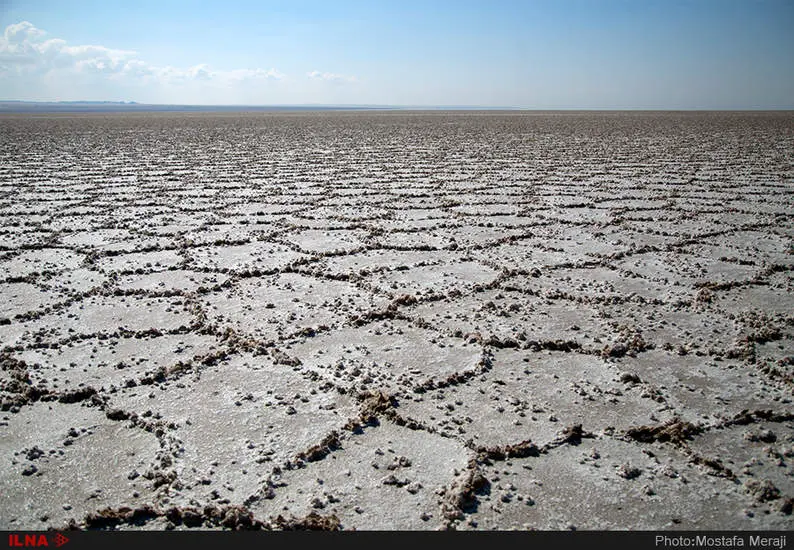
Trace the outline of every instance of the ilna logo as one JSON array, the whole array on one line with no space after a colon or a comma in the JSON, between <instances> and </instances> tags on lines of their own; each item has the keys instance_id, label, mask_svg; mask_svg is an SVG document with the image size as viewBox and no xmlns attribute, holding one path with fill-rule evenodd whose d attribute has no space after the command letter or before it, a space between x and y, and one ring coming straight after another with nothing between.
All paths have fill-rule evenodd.
<instances>
[{"instance_id":1,"label":"ilna logo","mask_svg":"<svg viewBox=\"0 0 794 550\"><path fill-rule=\"evenodd\" d=\"M61 533L56 533L49 536L42 534L28 534L10 533L8 540L9 547L15 548L28 547L53 547L58 548L69 542L69 539Z\"/></svg>"}]
</instances>

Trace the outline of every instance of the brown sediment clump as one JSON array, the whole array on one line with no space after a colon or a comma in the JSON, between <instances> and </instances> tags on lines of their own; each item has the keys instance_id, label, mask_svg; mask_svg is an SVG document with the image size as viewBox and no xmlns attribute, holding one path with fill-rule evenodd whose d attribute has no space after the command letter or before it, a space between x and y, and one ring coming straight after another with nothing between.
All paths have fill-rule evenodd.
<instances>
[{"instance_id":1,"label":"brown sediment clump","mask_svg":"<svg viewBox=\"0 0 794 550\"><path fill-rule=\"evenodd\" d=\"M758 410L754 411L744 410L734 416L726 425L745 425L761 421L781 422L794 419L794 413L776 413L770 410Z\"/></svg>"},{"instance_id":2,"label":"brown sediment clump","mask_svg":"<svg viewBox=\"0 0 794 550\"><path fill-rule=\"evenodd\" d=\"M733 480L737 479L732 470L728 468L718 459L703 457L692 453L690 457L691 462L696 465L704 466L712 470L713 475Z\"/></svg>"},{"instance_id":3,"label":"brown sediment clump","mask_svg":"<svg viewBox=\"0 0 794 550\"><path fill-rule=\"evenodd\" d=\"M64 392L58 396L58 401L62 403L75 403L89 399L97 395L98 391L94 388L89 386L68 392Z\"/></svg>"},{"instance_id":4,"label":"brown sediment clump","mask_svg":"<svg viewBox=\"0 0 794 550\"><path fill-rule=\"evenodd\" d=\"M496 460L504 460L508 458L516 458L535 457L540 455L540 449L530 440L526 440L517 444L493 447L483 447L478 449L479 454L489 459Z\"/></svg>"},{"instance_id":5,"label":"brown sediment clump","mask_svg":"<svg viewBox=\"0 0 794 550\"><path fill-rule=\"evenodd\" d=\"M376 424L378 416L389 416L394 413L393 409L397 404L397 400L393 397L381 391L375 392L366 392L361 395L362 400L360 408L360 418L366 424Z\"/></svg>"},{"instance_id":6,"label":"brown sediment clump","mask_svg":"<svg viewBox=\"0 0 794 550\"><path fill-rule=\"evenodd\" d=\"M143 477L152 481L152 486L155 488L171 484L176 480L177 476L176 472L172 471L167 472L159 471L149 471L142 475Z\"/></svg>"},{"instance_id":7,"label":"brown sediment clump","mask_svg":"<svg viewBox=\"0 0 794 550\"><path fill-rule=\"evenodd\" d=\"M323 459L332 452L340 448L341 446L341 441L337 432L333 431L318 444L313 446L307 450L298 454L296 458L307 462L311 462Z\"/></svg>"},{"instance_id":8,"label":"brown sediment clump","mask_svg":"<svg viewBox=\"0 0 794 550\"><path fill-rule=\"evenodd\" d=\"M656 426L641 426L629 428L625 433L626 437L643 443L660 442L664 442L681 443L702 432L702 428L675 418L662 425Z\"/></svg>"},{"instance_id":9,"label":"brown sediment clump","mask_svg":"<svg viewBox=\"0 0 794 550\"><path fill-rule=\"evenodd\" d=\"M483 338L480 332L476 331L475 332L467 333L463 335L464 340L468 343L476 343L483 344Z\"/></svg>"},{"instance_id":10,"label":"brown sediment clump","mask_svg":"<svg viewBox=\"0 0 794 550\"><path fill-rule=\"evenodd\" d=\"M451 374L442 380L438 380L430 379L414 387L413 390L416 393L423 393L434 389L438 389L461 384L466 383L474 377L489 371L492 367L491 357L486 353L481 359L474 369L467 370Z\"/></svg>"},{"instance_id":11,"label":"brown sediment clump","mask_svg":"<svg viewBox=\"0 0 794 550\"><path fill-rule=\"evenodd\" d=\"M635 373L623 373L620 378L621 382L629 384L638 384L642 382L641 378Z\"/></svg>"},{"instance_id":12,"label":"brown sediment clump","mask_svg":"<svg viewBox=\"0 0 794 550\"><path fill-rule=\"evenodd\" d=\"M198 509L190 507L184 508L172 508L166 511L165 515L174 525L182 524L188 527L197 527L202 525L205 521L204 514Z\"/></svg>"},{"instance_id":13,"label":"brown sediment clump","mask_svg":"<svg viewBox=\"0 0 794 550\"><path fill-rule=\"evenodd\" d=\"M374 321L393 319L397 316L397 308L392 309L388 308L384 310L371 311L364 314L353 316L350 321L356 326L362 326Z\"/></svg>"},{"instance_id":14,"label":"brown sediment clump","mask_svg":"<svg viewBox=\"0 0 794 550\"><path fill-rule=\"evenodd\" d=\"M142 385L151 385L163 382L167 379L167 369L164 367L160 367L152 372L142 377L138 382Z\"/></svg>"},{"instance_id":15,"label":"brown sediment clump","mask_svg":"<svg viewBox=\"0 0 794 550\"><path fill-rule=\"evenodd\" d=\"M581 349L581 345L577 342L558 339L556 340L550 340L538 341L532 340L525 343L523 347L531 351L536 352L543 350L569 352Z\"/></svg>"},{"instance_id":16,"label":"brown sediment clump","mask_svg":"<svg viewBox=\"0 0 794 550\"><path fill-rule=\"evenodd\" d=\"M772 443L776 441L777 437L775 433L770 430L762 430L759 432L746 432L743 436L745 440L752 442L757 442Z\"/></svg>"},{"instance_id":17,"label":"brown sediment clump","mask_svg":"<svg viewBox=\"0 0 794 550\"><path fill-rule=\"evenodd\" d=\"M783 382L787 384L794 384L794 377L790 374L786 373L787 367L794 365L794 356L788 356L790 357L785 357L778 360L773 364L766 363L759 366L759 370L773 379L781 380Z\"/></svg>"},{"instance_id":18,"label":"brown sediment clump","mask_svg":"<svg viewBox=\"0 0 794 550\"><path fill-rule=\"evenodd\" d=\"M161 513L147 504L139 508L122 507L118 508L107 508L86 515L82 523L86 529L111 530L122 524L137 525L142 525L161 516ZM70 524L70 528L77 529L80 528L73 520Z\"/></svg>"},{"instance_id":19,"label":"brown sediment clump","mask_svg":"<svg viewBox=\"0 0 794 550\"><path fill-rule=\"evenodd\" d=\"M97 389L90 386L81 387L70 391L56 392L34 386L28 372L28 367L26 363L11 356L7 353L1 353L0 358L0 369L11 374L11 379L0 382L0 391L9 395L0 396L0 410L5 411L34 401L52 401L56 400L62 403L71 404L85 401L90 399L96 403L101 403Z\"/></svg>"},{"instance_id":20,"label":"brown sediment clump","mask_svg":"<svg viewBox=\"0 0 794 550\"><path fill-rule=\"evenodd\" d=\"M779 489L768 479L762 480L749 480L744 485L745 491L751 495L757 502L762 503L777 499L781 496Z\"/></svg>"},{"instance_id":21,"label":"brown sediment clump","mask_svg":"<svg viewBox=\"0 0 794 550\"><path fill-rule=\"evenodd\" d=\"M3 352L0 356L0 370L10 373L10 380L4 380L0 381L0 391L9 395L0 396L0 410L7 411L14 407L18 407L32 401L36 401L49 392L33 385L28 372L28 367L26 363L13 357L8 352Z\"/></svg>"},{"instance_id":22,"label":"brown sediment clump","mask_svg":"<svg viewBox=\"0 0 794 550\"><path fill-rule=\"evenodd\" d=\"M230 506L221 508L213 506L209 506L204 508L204 514L209 517L213 525L217 525L234 530L260 530L265 528L263 522L254 518L253 514L246 508L242 506Z\"/></svg>"},{"instance_id":23,"label":"brown sediment clump","mask_svg":"<svg viewBox=\"0 0 794 550\"><path fill-rule=\"evenodd\" d=\"M337 516L333 514L325 516L319 514L313 511L303 518L285 518L280 515L273 521L272 528L287 531L300 531L304 530L319 531L341 531L341 523Z\"/></svg>"},{"instance_id":24,"label":"brown sediment clump","mask_svg":"<svg viewBox=\"0 0 794 550\"><path fill-rule=\"evenodd\" d=\"M595 438L595 435L589 432L584 431L581 424L574 424L566 427L552 443L555 446L564 444L579 445L583 438Z\"/></svg>"},{"instance_id":25,"label":"brown sediment clump","mask_svg":"<svg viewBox=\"0 0 794 550\"><path fill-rule=\"evenodd\" d=\"M399 426L414 430L428 429L420 423L412 419L403 417L397 413L395 409L398 404L396 398L381 391L365 392L358 395L361 402L359 416L350 420L345 424L344 429L352 431L356 433L361 433L362 425L377 426L380 422L379 418L382 417Z\"/></svg>"},{"instance_id":26,"label":"brown sediment clump","mask_svg":"<svg viewBox=\"0 0 794 550\"><path fill-rule=\"evenodd\" d=\"M617 474L621 477L625 479L630 480L638 478L642 474L642 470L628 463L623 463L625 464L620 465L618 469Z\"/></svg>"},{"instance_id":27,"label":"brown sediment clump","mask_svg":"<svg viewBox=\"0 0 794 550\"><path fill-rule=\"evenodd\" d=\"M153 520L160 518L166 518L173 526L182 525L189 527L217 527L233 530L261 530L267 528L263 522L254 518L252 513L246 508L242 506L207 506L203 508L189 507L172 507L164 510L160 510L149 505L145 505L138 508L123 507L117 508L106 508L86 515L82 523L85 529L113 530L122 525L134 525L141 526ZM78 529L82 527L73 521L68 525L72 529Z\"/></svg>"},{"instance_id":28,"label":"brown sediment clump","mask_svg":"<svg viewBox=\"0 0 794 550\"><path fill-rule=\"evenodd\" d=\"M295 357L292 357L283 352L279 350L272 351L272 356L275 364L280 365L293 366L297 366L301 365L301 360Z\"/></svg>"},{"instance_id":29,"label":"brown sediment clump","mask_svg":"<svg viewBox=\"0 0 794 550\"><path fill-rule=\"evenodd\" d=\"M417 303L419 301L413 296L408 294L404 294L399 296L392 300L387 309L393 311L399 307L405 305L412 305Z\"/></svg>"},{"instance_id":30,"label":"brown sediment clump","mask_svg":"<svg viewBox=\"0 0 794 550\"><path fill-rule=\"evenodd\" d=\"M398 311L400 306L411 305L418 303L418 300L413 296L408 294L404 294L393 299L389 305L383 309L366 312L360 315L356 315L351 318L351 322L357 326L362 326L368 323L375 321L394 319L399 316Z\"/></svg>"},{"instance_id":31,"label":"brown sediment clump","mask_svg":"<svg viewBox=\"0 0 794 550\"><path fill-rule=\"evenodd\" d=\"M601 352L602 357L607 358L618 358L626 356L636 356L637 353L649 350L654 348L653 344L647 342L643 337L640 331L623 328L619 340L614 344L605 346Z\"/></svg>"},{"instance_id":32,"label":"brown sediment clump","mask_svg":"<svg viewBox=\"0 0 794 550\"><path fill-rule=\"evenodd\" d=\"M108 419L117 421L126 420L132 417L132 414L128 412L121 409L112 409L105 412L106 416Z\"/></svg>"},{"instance_id":33,"label":"brown sediment clump","mask_svg":"<svg viewBox=\"0 0 794 550\"><path fill-rule=\"evenodd\" d=\"M516 348L520 347L520 343L516 340L508 337L499 339L496 335L491 335L488 339L483 342L485 345L500 349L507 348Z\"/></svg>"},{"instance_id":34,"label":"brown sediment clump","mask_svg":"<svg viewBox=\"0 0 794 550\"><path fill-rule=\"evenodd\" d=\"M446 520L451 521L462 519L465 513L476 511L478 500L477 496L489 493L491 485L487 478L481 472L476 459L471 459L465 475L453 482L451 486L443 490L441 506L443 516Z\"/></svg>"},{"instance_id":35,"label":"brown sediment clump","mask_svg":"<svg viewBox=\"0 0 794 550\"><path fill-rule=\"evenodd\" d=\"M430 379L414 387L413 390L416 393L423 393L432 390L446 387L463 383L473 376L477 374L475 371L469 371L469 373L453 373L443 380L436 380Z\"/></svg>"},{"instance_id":36,"label":"brown sediment clump","mask_svg":"<svg viewBox=\"0 0 794 550\"><path fill-rule=\"evenodd\" d=\"M711 303L714 299L714 294L708 287L702 287L696 294L695 298L695 302L700 303Z\"/></svg>"},{"instance_id":37,"label":"brown sediment clump","mask_svg":"<svg viewBox=\"0 0 794 550\"><path fill-rule=\"evenodd\" d=\"M317 335L317 330L311 327L304 327L299 330L298 334L305 337L313 337Z\"/></svg>"}]
</instances>

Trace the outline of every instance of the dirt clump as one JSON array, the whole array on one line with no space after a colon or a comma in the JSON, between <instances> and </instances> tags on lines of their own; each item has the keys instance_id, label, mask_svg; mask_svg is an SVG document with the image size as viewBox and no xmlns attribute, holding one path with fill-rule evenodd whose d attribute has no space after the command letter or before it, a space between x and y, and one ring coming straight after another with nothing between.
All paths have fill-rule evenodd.
<instances>
[{"instance_id":1,"label":"dirt clump","mask_svg":"<svg viewBox=\"0 0 794 550\"><path fill-rule=\"evenodd\" d=\"M303 518L285 518L280 515L274 520L272 526L274 529L286 531L341 531L341 523L338 517L333 514L325 516L313 511Z\"/></svg>"},{"instance_id":2,"label":"dirt clump","mask_svg":"<svg viewBox=\"0 0 794 550\"><path fill-rule=\"evenodd\" d=\"M676 418L662 425L652 426L647 425L629 428L624 435L630 439L644 443L661 442L670 442L679 444L702 432L702 428Z\"/></svg>"}]
</instances>

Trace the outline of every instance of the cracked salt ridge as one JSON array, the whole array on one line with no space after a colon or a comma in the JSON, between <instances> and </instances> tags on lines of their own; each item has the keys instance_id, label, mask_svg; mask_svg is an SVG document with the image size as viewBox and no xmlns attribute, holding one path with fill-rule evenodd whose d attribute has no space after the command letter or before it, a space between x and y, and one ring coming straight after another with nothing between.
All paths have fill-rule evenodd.
<instances>
[{"instance_id":1,"label":"cracked salt ridge","mask_svg":"<svg viewBox=\"0 0 794 550\"><path fill-rule=\"evenodd\" d=\"M452 482L457 472L467 468L468 452L461 442L436 436L421 430L413 430L397 426L389 422L382 422L376 426L366 427L359 435L349 434L340 442L340 447L322 460L308 463L305 467L281 472L271 479L272 496L258 501L250 507L259 516L287 513L302 517L313 511L336 515L344 529L373 529L426 530L442 527L444 519L439 509L439 491Z\"/></svg>"},{"instance_id":2,"label":"cracked salt ridge","mask_svg":"<svg viewBox=\"0 0 794 550\"><path fill-rule=\"evenodd\" d=\"M143 338L121 338L101 339L95 338L67 343L54 349L49 347L28 350L17 353L17 357L28 364L30 377L36 386L53 389L74 389L85 386L109 390L139 383L141 379L152 375L158 371L182 363L188 363L196 357L203 357L215 350L220 344L214 336L195 334L165 335Z\"/></svg>"},{"instance_id":3,"label":"cracked salt ridge","mask_svg":"<svg viewBox=\"0 0 794 550\"><path fill-rule=\"evenodd\" d=\"M167 271L138 275L127 275L118 278L118 288L122 290L161 291L171 291L176 290L186 292L193 292L201 288L212 289L224 285L230 278L223 274L198 272L186 270L171 270Z\"/></svg>"},{"instance_id":4,"label":"cracked salt ridge","mask_svg":"<svg viewBox=\"0 0 794 550\"><path fill-rule=\"evenodd\" d=\"M428 124L410 114L377 115L354 136L348 131L369 118L342 114L331 117L270 117L283 132L273 134L254 117L197 117L231 131L236 146L224 151L180 117L87 117L101 132L83 132L84 119L2 119L9 135L23 131L26 139L3 143L12 153L17 143L57 147L100 151L114 143L114 154L77 155L69 166L57 166L57 152L32 181L21 159L0 176L0 191L8 193L0 236L5 285L29 284L19 315L0 324L2 342L23 364L5 355L2 375L3 427L44 406L99 409L125 435L154 434L159 449L140 473L140 494L74 509L67 523L98 528L335 528L540 527L604 526L608 528L675 527L692 518L694 528L739 524L755 529L790 525L790 310L792 235L790 169L762 151L785 150L776 131L789 128L791 119L772 116L754 127L770 147L748 150L739 138L682 145L676 134L682 126L696 132L758 124L759 117L720 119L710 115L655 117L650 140L636 117L445 116L446 125ZM524 495L499 479L516 462L542 472L570 471L568 489L586 477L568 450L596 443L628 460L609 464L618 483L600 487L593 502L577 508L581 493L552 487L552 494ZM361 482L367 506L351 505L345 479L318 493L309 477L341 458L356 466L372 445L381 434L407 448L387 466L379 488ZM430 468L442 478L442 487L409 481L424 448L443 448L454 469ZM147 147L177 119L182 132L168 158ZM349 284L352 308L330 302L317 286ZM726 462L739 436L739 425L752 455L739 470ZM218 318L209 306L237 293L240 307L231 321ZM332 155L302 146L308 128L336 148ZM710 155L710 164L681 163L674 147ZM321 315L333 322L302 329L294 321ZM289 392L261 408L260 394L286 387ZM577 135L577 164L565 161L569 135ZM313 495L309 500L274 478L286 476ZM29 510L53 508L44 494L24 504ZM309 427L305 414L332 415L333 422ZM718 506L709 514L685 501L700 498ZM540 137L543 141L502 139L515 131ZM637 505L631 514L610 504L625 498ZM148 365L133 343L157 350ZM55 290L66 298L51 304L36 299ZM40 459L40 445L20 450L32 462ZM669 480L691 469L686 490ZM459 131L453 155L449 148L449 124ZM272 509L272 500L288 501L295 512ZM262 315L259 302L267 294L277 299ZM666 459L660 474L643 456ZM317 346L328 343L332 352L318 362ZM238 293L275 282L268 293ZM240 449L240 429L256 431ZM185 400L195 418L181 424ZM644 138L643 144L622 139L628 132ZM188 317L176 327L165 313ZM251 148L259 150L261 163L250 164ZM616 149L605 158L601 145L607 141ZM634 483L649 479L637 499ZM29 463L22 482L38 473ZM404 348L421 347L420 361ZM268 321L249 333L250 320ZM350 478L368 477L351 465ZM582 461L599 460L594 447ZM390 516L387 497L398 503Z\"/></svg>"},{"instance_id":5,"label":"cracked salt ridge","mask_svg":"<svg viewBox=\"0 0 794 550\"><path fill-rule=\"evenodd\" d=\"M353 316L365 314L385 301L359 289L356 285L342 281L326 280L295 273L283 273L275 275L245 279L220 292L213 294L204 300L208 321L222 328L227 326L266 339L285 330L294 331L307 328L317 330L322 326L337 325Z\"/></svg>"},{"instance_id":6,"label":"cracked salt ridge","mask_svg":"<svg viewBox=\"0 0 794 550\"><path fill-rule=\"evenodd\" d=\"M710 424L732 417L744 410L770 409L776 411L791 411L791 386L765 377L753 367L741 361L717 359L711 357L694 355L683 356L661 350L650 350L629 361L618 361L618 365L631 370L652 392L656 392L678 416L692 423L704 422Z\"/></svg>"},{"instance_id":7,"label":"cracked salt ridge","mask_svg":"<svg viewBox=\"0 0 794 550\"><path fill-rule=\"evenodd\" d=\"M785 286L781 285L777 286L768 285L752 287L740 290L732 289L718 295L715 302L717 307L729 314L735 314L750 311L762 311L790 316L794 308L794 295L790 283Z\"/></svg>"},{"instance_id":8,"label":"cracked salt ridge","mask_svg":"<svg viewBox=\"0 0 794 550\"><path fill-rule=\"evenodd\" d=\"M530 346L532 342L543 342L559 340L574 342L586 349L602 348L604 342L609 342L618 334L599 314L598 310L591 306L563 299L553 300L514 291L504 291L495 289L472 292L464 296L447 296L440 300L425 302L405 310L406 316L418 323L428 324L447 333L481 338L484 342L494 339L505 345L510 343L519 348ZM509 280L501 286L513 286Z\"/></svg>"},{"instance_id":9,"label":"cracked salt ridge","mask_svg":"<svg viewBox=\"0 0 794 550\"><path fill-rule=\"evenodd\" d=\"M173 297L101 296L90 296L59 311L38 319L32 323L34 330L43 331L64 338L74 335L103 333L108 334L121 330L136 332L140 331L159 330L167 331L190 326L194 318L181 297Z\"/></svg>"},{"instance_id":10,"label":"cracked salt ridge","mask_svg":"<svg viewBox=\"0 0 794 550\"><path fill-rule=\"evenodd\" d=\"M509 350L500 350L494 353L489 370L465 383L429 391L421 396L401 401L400 414L408 418L417 419L442 434L487 447L502 446L530 439L540 447L555 440L564 427L579 424L586 430L600 433L626 430L632 426L660 422L673 418L675 412L656 400L654 395L639 385L622 382L620 368L598 356L580 354L573 352L529 352Z\"/></svg>"},{"instance_id":11,"label":"cracked salt ridge","mask_svg":"<svg viewBox=\"0 0 794 550\"><path fill-rule=\"evenodd\" d=\"M350 277L357 275L365 275L371 272L383 270L387 271L405 267L413 267L419 264L434 264L455 259L455 253L444 251L387 250L373 250L351 255L345 255L326 258L322 264L323 271L333 275L344 275Z\"/></svg>"},{"instance_id":12,"label":"cracked salt ridge","mask_svg":"<svg viewBox=\"0 0 794 550\"><path fill-rule=\"evenodd\" d=\"M87 268L82 267L63 272L44 281L38 283L51 291L55 291L69 295L83 296L90 292L101 288L108 283L108 277L103 273Z\"/></svg>"},{"instance_id":13,"label":"cracked salt ridge","mask_svg":"<svg viewBox=\"0 0 794 550\"><path fill-rule=\"evenodd\" d=\"M3 259L0 263L0 279L21 278L41 272L60 272L75 268L79 266L83 256L70 250L61 248L39 248L41 249L24 250Z\"/></svg>"},{"instance_id":14,"label":"cracked salt ridge","mask_svg":"<svg viewBox=\"0 0 794 550\"><path fill-rule=\"evenodd\" d=\"M239 245L214 245L197 248L190 251L191 260L189 264L193 268L216 270L222 272L236 272L252 270L271 271L283 268L295 261L307 256L295 251L285 245L256 241L247 244Z\"/></svg>"},{"instance_id":15,"label":"cracked salt ridge","mask_svg":"<svg viewBox=\"0 0 794 550\"><path fill-rule=\"evenodd\" d=\"M16 283L0 283L0 300L4 302L3 313L6 317L13 317L31 311L39 310L52 305L64 298L54 293L49 293L30 283L24 282L18 282Z\"/></svg>"},{"instance_id":16,"label":"cracked salt ridge","mask_svg":"<svg viewBox=\"0 0 794 550\"><path fill-rule=\"evenodd\" d=\"M325 230L308 229L285 236L288 241L296 245L304 252L310 253L314 252L318 253L329 252L350 252L358 249L364 244L362 240L364 232L356 230L339 229L337 230Z\"/></svg>"},{"instance_id":17,"label":"cracked salt ridge","mask_svg":"<svg viewBox=\"0 0 794 550\"><path fill-rule=\"evenodd\" d=\"M483 369L487 361L482 346L427 329L419 328L401 320L372 322L357 328L342 328L292 345L283 351L299 360L303 367L317 373L324 379L345 386L362 390L382 388L392 393L404 390L410 392L417 388L442 382L453 375L478 372Z\"/></svg>"},{"instance_id":18,"label":"cracked salt ridge","mask_svg":"<svg viewBox=\"0 0 794 550\"><path fill-rule=\"evenodd\" d=\"M742 487L715 476L690 462L684 454L667 445L655 444L641 446L601 436L594 439L583 439L580 444L559 447L541 456L494 462L482 468L482 473L489 483L488 489L478 496L477 508L458 524L457 529L540 529L544 530L591 529L687 529L693 530L734 528L741 529L790 529L791 518L776 511L766 516L762 506L753 513L754 501Z\"/></svg>"},{"instance_id":19,"label":"cracked salt ridge","mask_svg":"<svg viewBox=\"0 0 794 550\"><path fill-rule=\"evenodd\" d=\"M171 467L178 477L166 492L169 502L188 506L192 501L242 504L263 485L275 466L280 466L325 437L331 431L341 429L358 411L351 397L341 394L329 387L319 390L313 380L304 376L293 367L275 364L260 356L242 354L204 369L177 381L123 389L110 397L109 407L142 416L148 415L176 425L172 433L178 441Z\"/></svg>"},{"instance_id":20,"label":"cracked salt ridge","mask_svg":"<svg viewBox=\"0 0 794 550\"><path fill-rule=\"evenodd\" d=\"M183 262L183 258L178 250L162 250L164 251L142 252L132 252L99 259L96 263L98 269L105 272L134 270L139 268L143 268L151 271L161 271L179 266Z\"/></svg>"},{"instance_id":21,"label":"cracked salt ridge","mask_svg":"<svg viewBox=\"0 0 794 550\"><path fill-rule=\"evenodd\" d=\"M112 244L121 244L126 242L131 244L136 235L132 231L125 229L115 229L107 228L103 229L86 230L70 232L61 236L59 240L61 244L65 246L78 248L87 247L94 249L102 249Z\"/></svg>"},{"instance_id":22,"label":"cracked salt ridge","mask_svg":"<svg viewBox=\"0 0 794 550\"><path fill-rule=\"evenodd\" d=\"M717 311L709 309L699 309L691 306L667 305L650 308L647 304L629 303L598 305L599 312L605 317L629 326L641 328L643 337L657 349L677 350L681 353L701 353L721 355L727 355L741 337L741 327L733 320ZM694 291L690 291L690 296L694 295Z\"/></svg>"},{"instance_id":23,"label":"cracked salt ridge","mask_svg":"<svg viewBox=\"0 0 794 550\"><path fill-rule=\"evenodd\" d=\"M703 456L712 457L720 462L735 475L744 492L754 500L750 508L757 513L763 513L767 510L779 511L787 506L791 507L794 484L794 424L790 422L761 422L747 424L740 424L709 431L690 443L692 450ZM763 486L766 491L758 491Z\"/></svg>"},{"instance_id":24,"label":"cracked salt ridge","mask_svg":"<svg viewBox=\"0 0 794 550\"><path fill-rule=\"evenodd\" d=\"M467 291L478 285L483 285L493 282L499 273L492 268L478 262L465 260L457 262L448 262L424 266L413 267L406 270L399 269L394 271L376 273L365 277L364 281L379 291L397 295L406 293L419 296L426 295L444 295L454 291Z\"/></svg>"}]
</instances>

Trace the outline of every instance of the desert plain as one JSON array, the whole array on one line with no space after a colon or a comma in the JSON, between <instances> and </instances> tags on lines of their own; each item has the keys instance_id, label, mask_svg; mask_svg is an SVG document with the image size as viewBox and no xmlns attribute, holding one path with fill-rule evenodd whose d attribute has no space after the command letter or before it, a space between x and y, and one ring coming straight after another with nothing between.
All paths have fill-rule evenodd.
<instances>
[{"instance_id":1,"label":"desert plain","mask_svg":"<svg viewBox=\"0 0 794 550\"><path fill-rule=\"evenodd\" d=\"M0 116L0 529L78 529L611 530L790 530L794 525L794 115L790 112L352 112L37 114Z\"/></svg>"}]
</instances>

